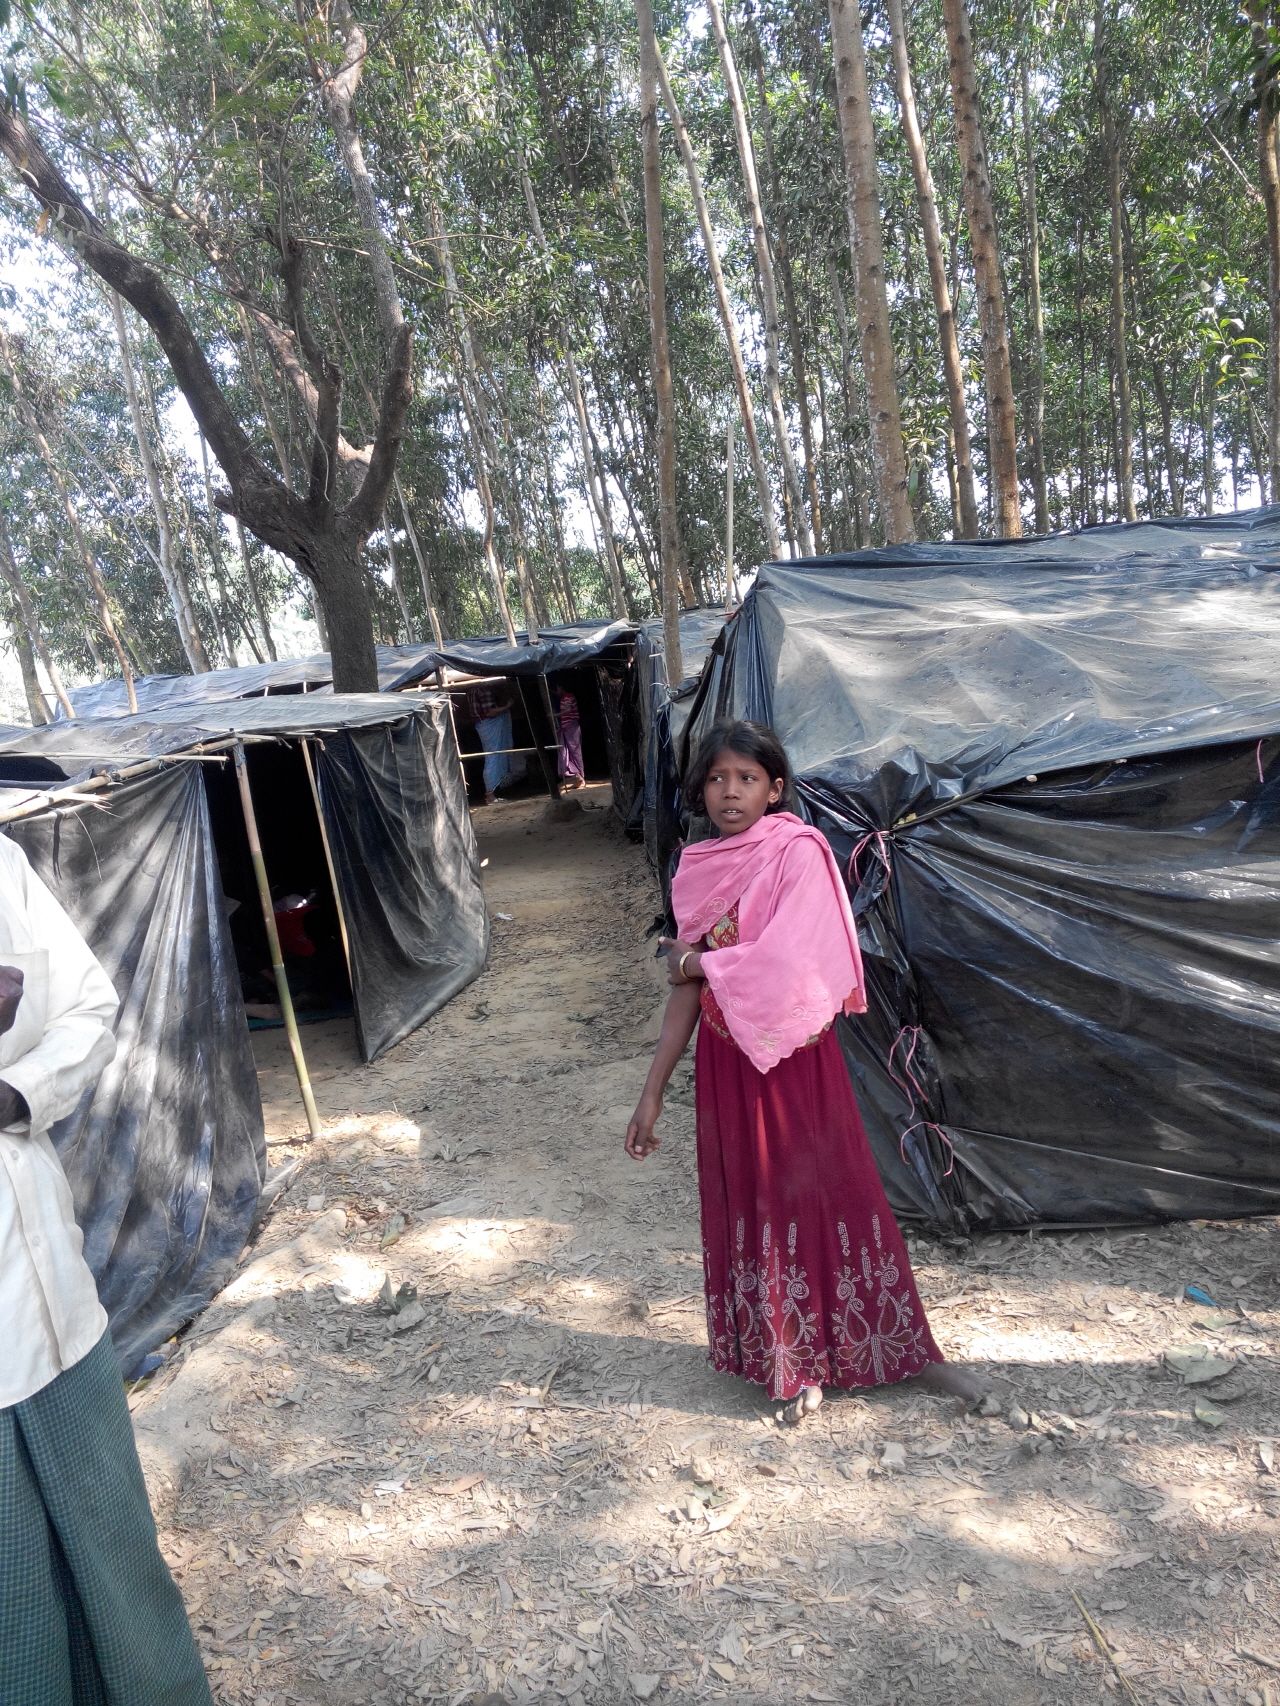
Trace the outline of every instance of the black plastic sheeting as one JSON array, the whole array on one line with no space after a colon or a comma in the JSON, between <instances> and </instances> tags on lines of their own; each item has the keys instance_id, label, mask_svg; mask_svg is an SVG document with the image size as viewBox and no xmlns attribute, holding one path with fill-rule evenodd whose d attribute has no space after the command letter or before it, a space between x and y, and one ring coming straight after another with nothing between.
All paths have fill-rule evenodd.
<instances>
[{"instance_id":1,"label":"black plastic sheeting","mask_svg":"<svg viewBox=\"0 0 1280 1706\"><path fill-rule=\"evenodd\" d=\"M766 566L703 680L683 759L717 713L771 720L788 746L806 813L828 836L848 875L867 965L870 1012L839 1027L877 1161L897 1212L951 1231L1280 1212L1280 507L1204 521L1103 528L1048 540L910 547Z\"/></svg>"},{"instance_id":2,"label":"black plastic sheeting","mask_svg":"<svg viewBox=\"0 0 1280 1706\"><path fill-rule=\"evenodd\" d=\"M250 1232L266 1175L262 1111L235 961L223 910L204 787L198 766L182 766L122 784L111 796L111 809L45 817L9 825L8 832L69 913L106 969L120 997L116 1058L73 1112L51 1132L70 1182L87 1259L109 1316L115 1348L125 1372L202 1308L227 1281Z\"/></svg>"},{"instance_id":3,"label":"black plastic sheeting","mask_svg":"<svg viewBox=\"0 0 1280 1706\"><path fill-rule=\"evenodd\" d=\"M683 680L672 690L667 678L662 622L644 623L636 637L634 659L643 795L628 820L642 835L649 859L656 869L664 871L672 849L679 843L680 832L677 811L679 780L676 751L707 658L726 620L722 610L699 609L682 612L679 618Z\"/></svg>"},{"instance_id":4,"label":"black plastic sheeting","mask_svg":"<svg viewBox=\"0 0 1280 1706\"><path fill-rule=\"evenodd\" d=\"M328 652L305 657L214 670L197 674L138 676L134 683L139 713L166 712L183 705L214 703L260 695L308 693L331 689L332 669ZM111 679L70 690L68 695L79 719L130 716L126 687L121 679ZM429 646L377 647L379 690L383 692L426 658L434 669L435 650ZM65 718L59 703L56 720Z\"/></svg>"},{"instance_id":5,"label":"black plastic sheeting","mask_svg":"<svg viewBox=\"0 0 1280 1706\"><path fill-rule=\"evenodd\" d=\"M328 735L318 756L318 783L350 945L354 1001L362 1056L369 1062L413 1031L484 970L489 944L488 920L480 884L479 861L447 710L438 704L425 714Z\"/></svg>"},{"instance_id":6,"label":"black plastic sheeting","mask_svg":"<svg viewBox=\"0 0 1280 1706\"><path fill-rule=\"evenodd\" d=\"M377 647L378 691L392 693L430 684L441 667L467 673L535 677L584 664L631 640L637 629L631 622L601 619L539 629L539 640L531 646L524 631L518 632L515 648L501 635L446 642L442 648L427 644ZM297 695L332 692L331 656L327 653L188 675L137 676L134 683L139 715L272 694ZM125 682L113 679L70 690L69 697L79 719L130 716ZM55 720L64 720L59 704Z\"/></svg>"},{"instance_id":7,"label":"black plastic sheeting","mask_svg":"<svg viewBox=\"0 0 1280 1706\"><path fill-rule=\"evenodd\" d=\"M100 956L121 998L116 1059L78 1108L53 1134L72 1185L86 1250L125 1370L205 1305L225 1282L253 1224L265 1176L261 1104L223 893L203 764L176 760L106 792L107 809L67 807L7 827ZM7 810L28 797L32 781L52 785L184 750L227 732L315 736L317 782L350 941L357 1036L368 1061L410 1033L483 970L490 942L476 849L446 703L440 698L394 703L378 696L307 696L182 708L180 725L139 717L0 731L0 799ZM273 800L260 789L254 799L265 839ZM259 753L278 757L284 748L248 746L251 780ZM236 804L230 833L243 837Z\"/></svg>"},{"instance_id":8,"label":"black plastic sheeting","mask_svg":"<svg viewBox=\"0 0 1280 1706\"><path fill-rule=\"evenodd\" d=\"M363 1057L371 1061L418 1026L484 969L489 941L476 846L447 705L441 696L394 702L380 695L307 695L181 706L134 717L64 722L39 728L0 728L0 785L28 781L51 785L124 769L145 758L179 753L231 734L278 737L320 736L314 747L317 779L350 941L357 1030ZM270 810L271 800L254 800L260 819ZM251 781L254 747L248 746Z\"/></svg>"}]
</instances>

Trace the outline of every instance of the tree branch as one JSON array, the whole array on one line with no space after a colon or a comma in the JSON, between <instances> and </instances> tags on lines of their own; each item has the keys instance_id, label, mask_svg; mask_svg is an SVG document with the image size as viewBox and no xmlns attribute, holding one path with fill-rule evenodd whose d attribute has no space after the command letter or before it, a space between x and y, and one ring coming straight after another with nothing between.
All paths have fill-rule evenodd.
<instances>
[{"instance_id":1,"label":"tree branch","mask_svg":"<svg viewBox=\"0 0 1280 1706\"><path fill-rule=\"evenodd\" d=\"M341 371L318 342L306 311L303 288L305 247L285 235L279 270L299 346L310 370L315 394L315 406L308 506L316 516L323 516L332 504L337 468L337 443L339 436L342 381Z\"/></svg>"},{"instance_id":2,"label":"tree branch","mask_svg":"<svg viewBox=\"0 0 1280 1706\"><path fill-rule=\"evenodd\" d=\"M0 108L0 148L19 178L41 204L68 245L101 278L130 303L152 329L172 365L176 379L235 491L240 487L274 483L230 409L183 312L158 274L113 240L63 176L20 114Z\"/></svg>"},{"instance_id":3,"label":"tree branch","mask_svg":"<svg viewBox=\"0 0 1280 1706\"><path fill-rule=\"evenodd\" d=\"M391 343L384 375L377 431L367 472L359 489L344 511L345 518L367 537L379 524L393 480L407 413L412 397L412 334L408 326L402 322Z\"/></svg>"}]
</instances>

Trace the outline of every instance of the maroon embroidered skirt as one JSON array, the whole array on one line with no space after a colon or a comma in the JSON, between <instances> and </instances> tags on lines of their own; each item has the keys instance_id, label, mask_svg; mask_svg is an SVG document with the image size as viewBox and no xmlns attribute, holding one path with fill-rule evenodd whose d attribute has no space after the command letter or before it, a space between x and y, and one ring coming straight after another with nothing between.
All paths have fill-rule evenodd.
<instances>
[{"instance_id":1,"label":"maroon embroidered skirt","mask_svg":"<svg viewBox=\"0 0 1280 1706\"><path fill-rule=\"evenodd\" d=\"M930 1333L901 1236L875 1166L834 1029L763 1074L703 1017L696 1052L697 1147L710 1356L713 1367L765 1385L773 1399L790 1399L806 1386L864 1387L900 1381L943 1359Z\"/></svg>"}]
</instances>

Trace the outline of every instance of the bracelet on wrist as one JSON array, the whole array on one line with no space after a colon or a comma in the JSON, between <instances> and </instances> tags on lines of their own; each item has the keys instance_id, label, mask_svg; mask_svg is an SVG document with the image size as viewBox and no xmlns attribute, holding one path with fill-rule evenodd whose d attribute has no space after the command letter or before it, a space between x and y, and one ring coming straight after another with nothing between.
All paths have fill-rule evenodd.
<instances>
[{"instance_id":1,"label":"bracelet on wrist","mask_svg":"<svg viewBox=\"0 0 1280 1706\"><path fill-rule=\"evenodd\" d=\"M684 952L678 962L678 972L682 981L693 981L686 972L686 963L693 953L698 950L690 949Z\"/></svg>"}]
</instances>

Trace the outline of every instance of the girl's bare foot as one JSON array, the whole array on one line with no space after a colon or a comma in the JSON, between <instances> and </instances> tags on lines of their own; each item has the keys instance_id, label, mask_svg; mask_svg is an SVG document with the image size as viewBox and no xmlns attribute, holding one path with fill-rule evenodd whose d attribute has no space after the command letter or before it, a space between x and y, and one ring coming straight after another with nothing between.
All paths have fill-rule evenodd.
<instances>
[{"instance_id":1,"label":"girl's bare foot","mask_svg":"<svg viewBox=\"0 0 1280 1706\"><path fill-rule=\"evenodd\" d=\"M914 1379L916 1383L931 1390L952 1395L960 1399L970 1408L976 1408L988 1394L989 1388L973 1376L952 1362L929 1363Z\"/></svg>"},{"instance_id":2,"label":"girl's bare foot","mask_svg":"<svg viewBox=\"0 0 1280 1706\"><path fill-rule=\"evenodd\" d=\"M787 1423L794 1425L798 1424L807 1416L817 1411L822 1402L822 1389L818 1386L807 1386L782 1410L782 1419Z\"/></svg>"}]
</instances>

